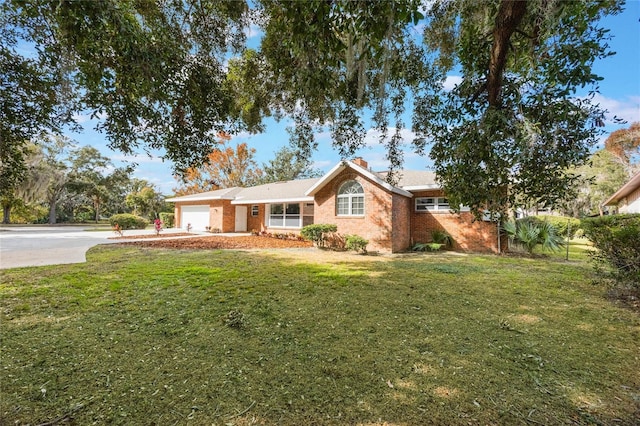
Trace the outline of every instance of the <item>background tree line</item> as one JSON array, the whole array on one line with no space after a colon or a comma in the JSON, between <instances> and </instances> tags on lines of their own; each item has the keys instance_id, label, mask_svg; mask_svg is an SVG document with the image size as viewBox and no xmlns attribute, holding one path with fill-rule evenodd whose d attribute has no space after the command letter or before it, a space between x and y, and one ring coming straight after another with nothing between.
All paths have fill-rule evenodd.
<instances>
[{"instance_id":1,"label":"background tree line","mask_svg":"<svg viewBox=\"0 0 640 426\"><path fill-rule=\"evenodd\" d=\"M24 146L25 171L22 178L11 193L5 193L0 199L3 210L3 223L22 223L97 222L101 219L119 213L133 213L151 219L157 217L160 212L170 208L164 202L164 197L152 183L132 177L133 167L114 168L109 159L92 147L79 147L70 140L61 136L52 136Z\"/></svg>"}]
</instances>

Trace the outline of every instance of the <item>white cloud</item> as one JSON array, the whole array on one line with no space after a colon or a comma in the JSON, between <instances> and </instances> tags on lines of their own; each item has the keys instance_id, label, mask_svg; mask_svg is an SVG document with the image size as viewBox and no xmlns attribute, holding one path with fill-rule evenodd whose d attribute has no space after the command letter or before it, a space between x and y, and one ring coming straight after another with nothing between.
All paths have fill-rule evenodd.
<instances>
[{"instance_id":1,"label":"white cloud","mask_svg":"<svg viewBox=\"0 0 640 426\"><path fill-rule=\"evenodd\" d=\"M380 140L381 132L375 129L371 129L366 132L365 139L365 145L368 147L376 147L382 145ZM416 134L409 129L404 128L400 132L403 142L403 144L408 145L416 138ZM396 127L390 127L387 131L387 138L391 138L396 132Z\"/></svg>"},{"instance_id":2,"label":"white cloud","mask_svg":"<svg viewBox=\"0 0 640 426\"><path fill-rule=\"evenodd\" d=\"M331 141L332 139L331 131L325 130L314 134L315 140L319 142L322 141Z\"/></svg>"},{"instance_id":3,"label":"white cloud","mask_svg":"<svg viewBox=\"0 0 640 426\"><path fill-rule=\"evenodd\" d=\"M253 136L253 134L249 132L245 131L242 131L238 133L233 135L232 134L230 140L234 142L234 143L238 143L245 142L245 141Z\"/></svg>"},{"instance_id":4,"label":"white cloud","mask_svg":"<svg viewBox=\"0 0 640 426\"><path fill-rule=\"evenodd\" d=\"M162 158L158 156L143 154L135 154L133 155L116 155L111 157L112 160L126 162L134 162L140 164L149 163L160 164L164 162Z\"/></svg>"},{"instance_id":5,"label":"white cloud","mask_svg":"<svg viewBox=\"0 0 640 426\"><path fill-rule=\"evenodd\" d=\"M640 96L628 96L622 99L616 99L608 98L600 94L596 94L593 100L594 104L599 104L601 108L607 110L606 117L608 124L613 124L614 117L625 120L629 123L640 121Z\"/></svg>"},{"instance_id":6,"label":"white cloud","mask_svg":"<svg viewBox=\"0 0 640 426\"><path fill-rule=\"evenodd\" d=\"M255 38L253 37L257 37L259 38L263 36L263 32L261 28L259 26L251 24L245 31L245 34L248 39Z\"/></svg>"},{"instance_id":7,"label":"white cloud","mask_svg":"<svg viewBox=\"0 0 640 426\"><path fill-rule=\"evenodd\" d=\"M311 167L315 169L327 170L334 166L336 164L332 161L326 160L321 160L319 161L313 161Z\"/></svg>"},{"instance_id":8,"label":"white cloud","mask_svg":"<svg viewBox=\"0 0 640 426\"><path fill-rule=\"evenodd\" d=\"M141 177L140 179L146 180L154 185L158 188L159 192L166 195L174 193L173 188L178 187L178 183L175 179L169 180L171 181L152 177Z\"/></svg>"},{"instance_id":9,"label":"white cloud","mask_svg":"<svg viewBox=\"0 0 640 426\"><path fill-rule=\"evenodd\" d=\"M449 91L453 90L453 88L457 85L461 84L463 80L461 76L447 76L444 82L443 81L443 86L444 90Z\"/></svg>"},{"instance_id":10,"label":"white cloud","mask_svg":"<svg viewBox=\"0 0 640 426\"><path fill-rule=\"evenodd\" d=\"M388 170L390 165L389 161L386 157L386 153L382 152L372 152L367 156L363 158L367 161L368 165L372 170L381 171Z\"/></svg>"},{"instance_id":11,"label":"white cloud","mask_svg":"<svg viewBox=\"0 0 640 426\"><path fill-rule=\"evenodd\" d=\"M74 114L72 117L77 123L81 124L89 122L101 121L107 118L107 116L108 116L106 112L101 112L96 115L97 116L92 118L91 113L78 114Z\"/></svg>"}]
</instances>

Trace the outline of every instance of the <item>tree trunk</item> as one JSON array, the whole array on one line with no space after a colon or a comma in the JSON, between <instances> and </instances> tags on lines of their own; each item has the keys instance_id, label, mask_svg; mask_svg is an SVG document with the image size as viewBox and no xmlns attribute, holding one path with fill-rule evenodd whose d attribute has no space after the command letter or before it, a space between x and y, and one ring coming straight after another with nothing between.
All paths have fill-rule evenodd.
<instances>
[{"instance_id":1,"label":"tree trunk","mask_svg":"<svg viewBox=\"0 0 640 426\"><path fill-rule=\"evenodd\" d=\"M50 203L49 212L49 219L48 223L51 224L56 224L56 203L54 202L55 203Z\"/></svg>"},{"instance_id":2,"label":"tree trunk","mask_svg":"<svg viewBox=\"0 0 640 426\"><path fill-rule=\"evenodd\" d=\"M3 219L2 223L5 224L10 224L10 217L11 205L9 204L5 204L7 205L3 205Z\"/></svg>"},{"instance_id":3,"label":"tree trunk","mask_svg":"<svg viewBox=\"0 0 640 426\"><path fill-rule=\"evenodd\" d=\"M94 201L95 218L95 222L98 223L99 221L99 217L100 203L96 201Z\"/></svg>"},{"instance_id":4,"label":"tree trunk","mask_svg":"<svg viewBox=\"0 0 640 426\"><path fill-rule=\"evenodd\" d=\"M487 80L487 86L489 106L499 108L500 106L500 93L502 85L502 78L505 68L510 41L510 38L521 22L527 10L527 1L519 0L503 0L500 5L493 30L493 43L491 51L490 61Z\"/></svg>"}]
</instances>

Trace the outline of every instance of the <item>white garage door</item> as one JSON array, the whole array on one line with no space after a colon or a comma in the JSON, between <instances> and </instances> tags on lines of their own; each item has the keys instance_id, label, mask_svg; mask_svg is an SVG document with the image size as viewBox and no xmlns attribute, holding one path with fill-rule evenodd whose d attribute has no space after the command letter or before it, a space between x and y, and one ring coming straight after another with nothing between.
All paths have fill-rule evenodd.
<instances>
[{"instance_id":1,"label":"white garage door","mask_svg":"<svg viewBox=\"0 0 640 426\"><path fill-rule=\"evenodd\" d=\"M181 211L181 229L187 229L188 224L191 224L191 229L194 231L205 231L206 227L210 226L209 221L209 206L195 205L182 206Z\"/></svg>"}]
</instances>

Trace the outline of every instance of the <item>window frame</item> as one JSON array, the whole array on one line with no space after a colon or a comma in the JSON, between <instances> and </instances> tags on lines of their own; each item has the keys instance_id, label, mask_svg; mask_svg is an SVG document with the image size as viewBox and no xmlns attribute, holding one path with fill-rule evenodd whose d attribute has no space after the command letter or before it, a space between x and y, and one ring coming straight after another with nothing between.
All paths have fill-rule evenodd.
<instances>
[{"instance_id":1,"label":"window frame","mask_svg":"<svg viewBox=\"0 0 640 426\"><path fill-rule=\"evenodd\" d=\"M252 205L251 208L251 215L252 217L256 217L259 216L259 205Z\"/></svg>"},{"instance_id":2,"label":"window frame","mask_svg":"<svg viewBox=\"0 0 640 426\"><path fill-rule=\"evenodd\" d=\"M439 211L450 211L451 209L449 202L447 197L429 196L422 197L416 197L414 203L414 210L417 212L423 212L430 211L428 212ZM432 200L432 202L427 202L422 200Z\"/></svg>"},{"instance_id":3,"label":"window frame","mask_svg":"<svg viewBox=\"0 0 640 426\"><path fill-rule=\"evenodd\" d=\"M265 223L268 228L302 228L303 214L301 203L272 203L267 205ZM297 225L291 225L287 224L287 220L297 220ZM279 206L281 211L280 213L273 213L273 209L275 206ZM298 213L291 213L289 212L293 206L297 206ZM282 223L271 223L274 218Z\"/></svg>"},{"instance_id":4,"label":"window frame","mask_svg":"<svg viewBox=\"0 0 640 426\"><path fill-rule=\"evenodd\" d=\"M341 217L364 217L366 209L365 196L364 188L361 183L353 179L345 181L341 184L336 193L336 216ZM354 187L356 184L358 188L356 192L343 192L347 186ZM346 207L346 214L344 211L344 207Z\"/></svg>"}]
</instances>

